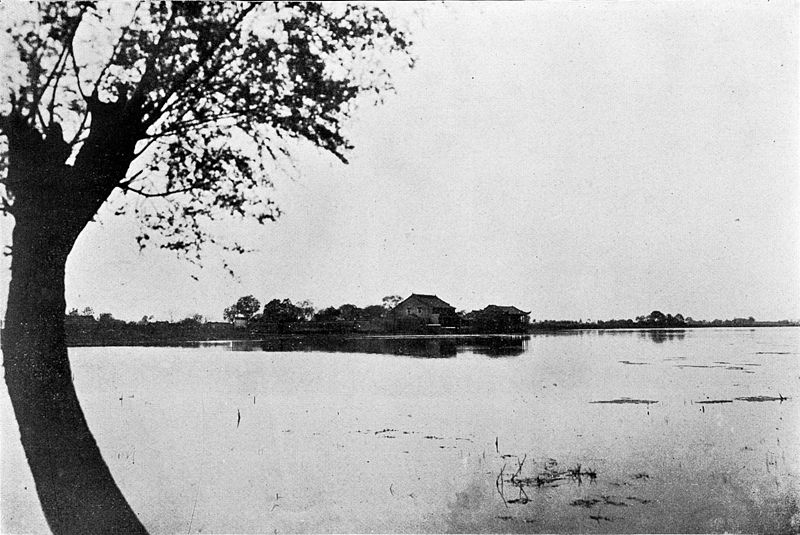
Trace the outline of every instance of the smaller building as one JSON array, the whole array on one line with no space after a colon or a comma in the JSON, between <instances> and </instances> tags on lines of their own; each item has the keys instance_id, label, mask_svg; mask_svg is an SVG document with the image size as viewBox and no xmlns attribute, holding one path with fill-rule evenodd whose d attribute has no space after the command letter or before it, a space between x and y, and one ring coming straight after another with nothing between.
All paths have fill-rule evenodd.
<instances>
[{"instance_id":1,"label":"smaller building","mask_svg":"<svg viewBox=\"0 0 800 535\"><path fill-rule=\"evenodd\" d=\"M247 326L248 320L246 316L241 314L237 314L234 318L233 323L234 328L246 328Z\"/></svg>"},{"instance_id":2,"label":"smaller building","mask_svg":"<svg viewBox=\"0 0 800 535\"><path fill-rule=\"evenodd\" d=\"M517 333L526 331L530 322L530 311L526 312L514 306L509 306L489 305L478 313L476 317L476 325L478 329L485 332L500 333Z\"/></svg>"}]
</instances>

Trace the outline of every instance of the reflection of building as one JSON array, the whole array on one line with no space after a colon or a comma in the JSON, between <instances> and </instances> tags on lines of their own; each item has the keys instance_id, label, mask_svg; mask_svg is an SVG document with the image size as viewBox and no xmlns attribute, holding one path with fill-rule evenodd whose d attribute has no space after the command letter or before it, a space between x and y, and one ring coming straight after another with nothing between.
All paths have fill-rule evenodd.
<instances>
[{"instance_id":1,"label":"reflection of building","mask_svg":"<svg viewBox=\"0 0 800 535\"><path fill-rule=\"evenodd\" d=\"M522 332L526 330L529 323L530 312L523 311L514 306L506 306L490 305L479 312L476 318L477 325L480 330L487 332L505 333L512 332Z\"/></svg>"},{"instance_id":2,"label":"reflection of building","mask_svg":"<svg viewBox=\"0 0 800 535\"><path fill-rule=\"evenodd\" d=\"M437 325L447 323L449 319L455 318L455 308L450 305L435 295L417 294L411 294L409 297L399 303L391 312L397 320L401 321L409 319L415 319L430 325L431 324Z\"/></svg>"}]
</instances>

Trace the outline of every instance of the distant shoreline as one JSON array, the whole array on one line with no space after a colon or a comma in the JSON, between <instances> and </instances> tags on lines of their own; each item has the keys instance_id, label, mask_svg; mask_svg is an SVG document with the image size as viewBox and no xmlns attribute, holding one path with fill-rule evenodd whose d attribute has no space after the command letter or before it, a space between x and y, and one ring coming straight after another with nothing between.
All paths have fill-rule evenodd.
<instances>
[{"instance_id":1,"label":"distant shoreline","mask_svg":"<svg viewBox=\"0 0 800 535\"><path fill-rule=\"evenodd\" d=\"M683 327L606 327L587 324L577 327L541 328L534 327L530 331L522 333L436 333L430 334L408 333L384 334L354 333L280 333L248 337L249 333L239 331L244 336L227 338L179 337L155 340L149 339L114 339L68 340L68 347L183 347L187 348L217 345L229 345L239 343L255 344L273 341L310 340L352 340L356 339L369 340L467 340L496 338L501 339L505 338L514 339L525 337L566 332L592 331L639 332L670 332L674 333L698 329L744 329L790 327L800 327L799 323L760 322L756 325L736 326L712 325L695 325Z\"/></svg>"}]
</instances>

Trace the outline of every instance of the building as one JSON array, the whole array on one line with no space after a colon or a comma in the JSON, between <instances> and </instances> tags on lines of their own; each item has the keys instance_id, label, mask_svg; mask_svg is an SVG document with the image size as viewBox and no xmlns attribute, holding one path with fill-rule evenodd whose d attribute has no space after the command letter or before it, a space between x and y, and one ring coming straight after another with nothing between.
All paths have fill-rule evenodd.
<instances>
[{"instance_id":1,"label":"building","mask_svg":"<svg viewBox=\"0 0 800 535\"><path fill-rule=\"evenodd\" d=\"M478 313L476 317L476 326L482 331L486 332L503 333L524 332L528 327L530 320L530 312L523 311L514 306L507 306L489 305Z\"/></svg>"},{"instance_id":2,"label":"building","mask_svg":"<svg viewBox=\"0 0 800 535\"><path fill-rule=\"evenodd\" d=\"M398 321L416 320L424 323L428 325L442 325L450 323L452 319L456 318L455 308L435 295L421 294L411 294L410 296L396 305L392 312L394 318Z\"/></svg>"}]
</instances>

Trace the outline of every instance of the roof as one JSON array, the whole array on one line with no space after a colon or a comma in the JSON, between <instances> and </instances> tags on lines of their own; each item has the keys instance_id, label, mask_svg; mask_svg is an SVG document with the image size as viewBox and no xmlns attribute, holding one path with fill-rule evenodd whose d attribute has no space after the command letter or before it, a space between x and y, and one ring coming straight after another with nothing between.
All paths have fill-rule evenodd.
<instances>
[{"instance_id":1,"label":"roof","mask_svg":"<svg viewBox=\"0 0 800 535\"><path fill-rule=\"evenodd\" d=\"M424 294L420 294L412 293L410 296L396 305L398 306L412 299L415 299L432 308L454 308L449 304L436 296L437 295Z\"/></svg>"},{"instance_id":2,"label":"roof","mask_svg":"<svg viewBox=\"0 0 800 535\"><path fill-rule=\"evenodd\" d=\"M511 315L529 315L531 311L527 312L523 311L514 306L509 306L489 305L482 311L489 313L499 313Z\"/></svg>"}]
</instances>

